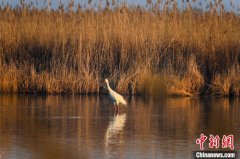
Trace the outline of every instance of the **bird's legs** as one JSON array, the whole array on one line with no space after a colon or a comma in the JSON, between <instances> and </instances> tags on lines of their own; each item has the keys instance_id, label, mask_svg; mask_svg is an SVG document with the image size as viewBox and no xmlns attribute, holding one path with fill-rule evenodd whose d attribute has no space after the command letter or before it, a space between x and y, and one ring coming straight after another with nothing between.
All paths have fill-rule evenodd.
<instances>
[{"instance_id":1,"label":"bird's legs","mask_svg":"<svg viewBox=\"0 0 240 159\"><path fill-rule=\"evenodd\" d=\"M119 106L117 105L116 104L117 108L117 114L119 111Z\"/></svg>"},{"instance_id":2,"label":"bird's legs","mask_svg":"<svg viewBox=\"0 0 240 159\"><path fill-rule=\"evenodd\" d=\"M119 110L119 108L117 104L114 104L115 115L116 114L118 114Z\"/></svg>"}]
</instances>

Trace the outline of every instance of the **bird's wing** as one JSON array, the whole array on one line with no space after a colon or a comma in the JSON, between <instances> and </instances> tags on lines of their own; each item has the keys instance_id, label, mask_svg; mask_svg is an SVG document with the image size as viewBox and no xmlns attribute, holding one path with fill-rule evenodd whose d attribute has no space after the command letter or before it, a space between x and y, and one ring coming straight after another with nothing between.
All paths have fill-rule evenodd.
<instances>
[{"instance_id":1,"label":"bird's wing","mask_svg":"<svg viewBox=\"0 0 240 159\"><path fill-rule=\"evenodd\" d=\"M120 103L124 105L128 104L127 103L121 95L116 92L112 90L110 91L110 95L113 99L114 97L114 100L119 102Z\"/></svg>"}]
</instances>

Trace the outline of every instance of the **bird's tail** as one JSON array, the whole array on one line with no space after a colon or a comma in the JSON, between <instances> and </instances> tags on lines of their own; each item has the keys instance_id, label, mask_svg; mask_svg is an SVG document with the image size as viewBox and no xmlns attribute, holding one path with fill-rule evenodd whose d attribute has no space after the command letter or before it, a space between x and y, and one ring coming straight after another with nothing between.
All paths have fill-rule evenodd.
<instances>
[{"instance_id":1,"label":"bird's tail","mask_svg":"<svg viewBox=\"0 0 240 159\"><path fill-rule=\"evenodd\" d=\"M125 106L127 105L127 103L123 98L122 104Z\"/></svg>"}]
</instances>

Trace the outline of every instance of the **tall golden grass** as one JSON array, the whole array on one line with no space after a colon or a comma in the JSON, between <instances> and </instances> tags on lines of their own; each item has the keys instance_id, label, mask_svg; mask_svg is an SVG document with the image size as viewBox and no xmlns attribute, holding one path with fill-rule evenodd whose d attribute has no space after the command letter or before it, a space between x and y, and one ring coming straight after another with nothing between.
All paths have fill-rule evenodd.
<instances>
[{"instance_id":1,"label":"tall golden grass","mask_svg":"<svg viewBox=\"0 0 240 159\"><path fill-rule=\"evenodd\" d=\"M240 95L240 17L232 12L226 12L221 1L216 0L210 7L209 11L203 11L192 8L188 0L186 9L178 9L177 1L165 0L155 4L149 1L148 7L134 7L107 1L107 7L98 6L98 10L89 2L89 7L83 8L71 1L66 10L61 3L56 11L49 8L41 9L27 5L22 0L20 6L13 8L7 5L1 6L0 12L0 92L28 92L51 93L103 93L107 91L102 85L104 78L109 78L113 87L121 93L130 94L156 94L195 95L199 94L218 95Z\"/></svg>"}]
</instances>

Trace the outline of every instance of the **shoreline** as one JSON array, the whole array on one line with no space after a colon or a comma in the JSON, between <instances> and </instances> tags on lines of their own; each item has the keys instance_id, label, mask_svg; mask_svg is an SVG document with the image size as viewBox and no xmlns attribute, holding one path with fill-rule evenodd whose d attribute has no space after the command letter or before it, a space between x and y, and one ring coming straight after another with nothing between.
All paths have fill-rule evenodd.
<instances>
[{"instance_id":1,"label":"shoreline","mask_svg":"<svg viewBox=\"0 0 240 159\"><path fill-rule=\"evenodd\" d=\"M122 93L123 97L127 97L129 98L134 97L151 98L156 99L173 98L214 98L212 99L219 98L230 98L228 99L235 98L239 98L240 96L240 95L230 95L232 96L226 95L188 95L174 94L158 96L159 97L149 95L133 94L123 94ZM83 96L96 97L105 96L109 96L109 94L107 93L90 93L86 94L82 93L48 93L32 92L28 92L22 93L24 92L19 93L7 92L0 92L0 96L3 95L12 95L34 96Z\"/></svg>"}]
</instances>

